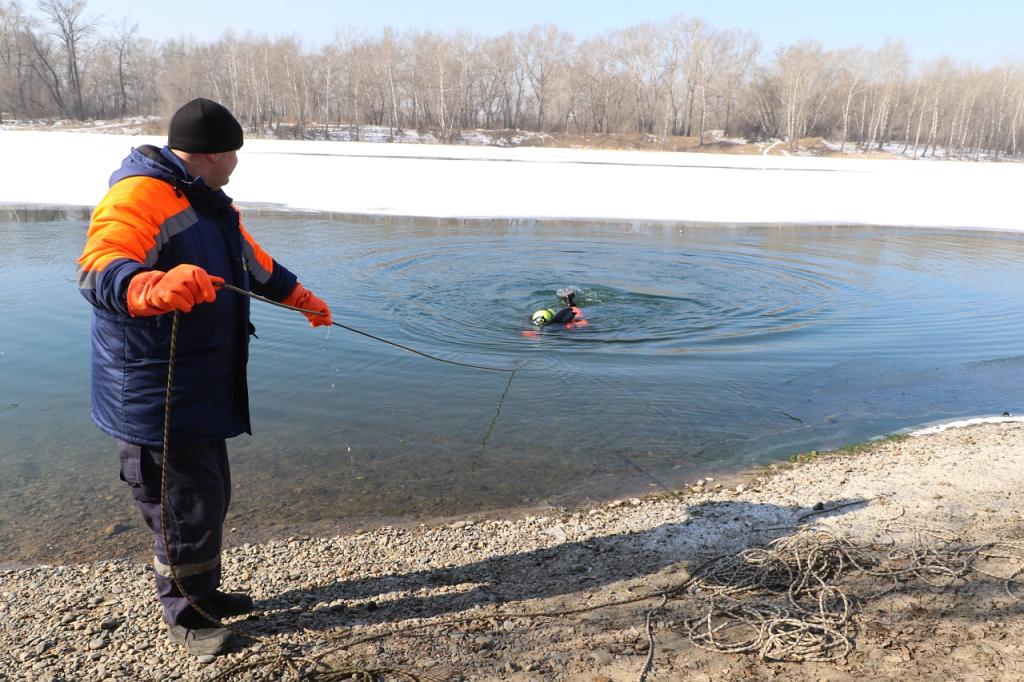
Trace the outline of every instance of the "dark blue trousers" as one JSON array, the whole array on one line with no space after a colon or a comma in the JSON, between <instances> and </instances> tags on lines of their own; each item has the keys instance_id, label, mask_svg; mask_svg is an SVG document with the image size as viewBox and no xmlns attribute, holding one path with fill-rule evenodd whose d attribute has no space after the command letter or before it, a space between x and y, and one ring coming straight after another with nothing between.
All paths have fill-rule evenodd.
<instances>
[{"instance_id":1,"label":"dark blue trousers","mask_svg":"<svg viewBox=\"0 0 1024 682\"><path fill-rule=\"evenodd\" d=\"M163 607L164 617L169 624L190 627L210 627L189 604L173 582L170 566L171 562L188 595L195 601L203 599L219 586L221 575L220 559L224 521L230 501L231 491L230 474L225 440L217 440L189 446L170 448L165 492L168 545L165 549L161 525L161 499L162 449L118 441L117 449L120 461L120 476L131 488L135 503L154 536L154 567L158 597Z\"/></svg>"}]
</instances>

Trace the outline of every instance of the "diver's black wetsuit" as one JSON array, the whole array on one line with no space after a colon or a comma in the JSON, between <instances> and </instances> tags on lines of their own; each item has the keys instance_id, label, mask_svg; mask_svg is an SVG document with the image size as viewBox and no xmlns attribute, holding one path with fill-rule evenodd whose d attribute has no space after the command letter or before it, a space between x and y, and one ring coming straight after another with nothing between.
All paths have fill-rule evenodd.
<instances>
[{"instance_id":1,"label":"diver's black wetsuit","mask_svg":"<svg viewBox=\"0 0 1024 682\"><path fill-rule=\"evenodd\" d=\"M561 309L556 312L549 324L562 323L568 323L574 320L576 316L576 311L574 307L570 306Z\"/></svg>"}]
</instances>

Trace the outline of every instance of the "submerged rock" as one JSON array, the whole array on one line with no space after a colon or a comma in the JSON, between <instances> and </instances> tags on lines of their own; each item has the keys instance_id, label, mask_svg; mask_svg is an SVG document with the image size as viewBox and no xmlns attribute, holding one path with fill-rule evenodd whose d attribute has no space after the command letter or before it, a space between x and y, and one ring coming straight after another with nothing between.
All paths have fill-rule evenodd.
<instances>
[{"instance_id":1,"label":"submerged rock","mask_svg":"<svg viewBox=\"0 0 1024 682\"><path fill-rule=\"evenodd\" d=\"M104 528L104 536L111 537L121 533L130 530L131 526L120 522L114 523Z\"/></svg>"}]
</instances>

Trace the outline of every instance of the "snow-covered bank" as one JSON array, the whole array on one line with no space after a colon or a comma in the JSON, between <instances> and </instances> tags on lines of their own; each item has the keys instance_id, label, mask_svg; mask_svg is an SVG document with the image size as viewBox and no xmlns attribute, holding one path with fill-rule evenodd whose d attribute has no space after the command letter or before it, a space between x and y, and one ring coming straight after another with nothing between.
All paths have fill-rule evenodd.
<instances>
[{"instance_id":1,"label":"snow-covered bank","mask_svg":"<svg viewBox=\"0 0 1024 682\"><path fill-rule=\"evenodd\" d=\"M928 162L554 149L249 140L240 153L241 162L227 190L239 204L277 205L283 208L348 213L437 217L583 219L744 223L863 224L1021 231L1024 221L1011 202L1024 181L1024 163ZM132 145L163 143L163 138L74 133L0 130L0 203L93 206L103 195L108 177Z\"/></svg>"}]
</instances>

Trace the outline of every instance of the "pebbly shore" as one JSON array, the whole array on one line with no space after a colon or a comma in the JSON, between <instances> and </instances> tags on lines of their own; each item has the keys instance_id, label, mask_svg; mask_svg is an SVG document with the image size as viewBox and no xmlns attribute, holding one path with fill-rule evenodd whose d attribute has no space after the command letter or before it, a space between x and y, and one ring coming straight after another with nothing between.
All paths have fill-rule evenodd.
<instances>
[{"instance_id":1,"label":"pebbly shore","mask_svg":"<svg viewBox=\"0 0 1024 682\"><path fill-rule=\"evenodd\" d=\"M658 611L648 636L646 616L704 560L768 543L809 522L856 539L873 537L884 520L896 518L978 541L996 538L1011 547L1024 539L1024 423L980 424L880 443L846 452L814 453L728 483L704 478L679 491L610 502L589 509L553 509L509 519L469 517L441 525L393 528L329 538L297 537L229 549L223 556L225 589L247 591L256 599L257 613L231 623L238 633L231 653L221 657L191 657L165 640L148 565L126 560L12 570L0 572L0 680L203 680L232 672L232 679L298 679L321 666L404 670L423 679L610 682L640 679L651 656L646 680L793 679L1024 679L1024 610L1012 589L1013 563L991 572L1011 581L981 576L948 589L901 589L863 608L852 654L834 662L785 663L699 649L683 635L684 611L670 604Z\"/></svg>"}]
</instances>

